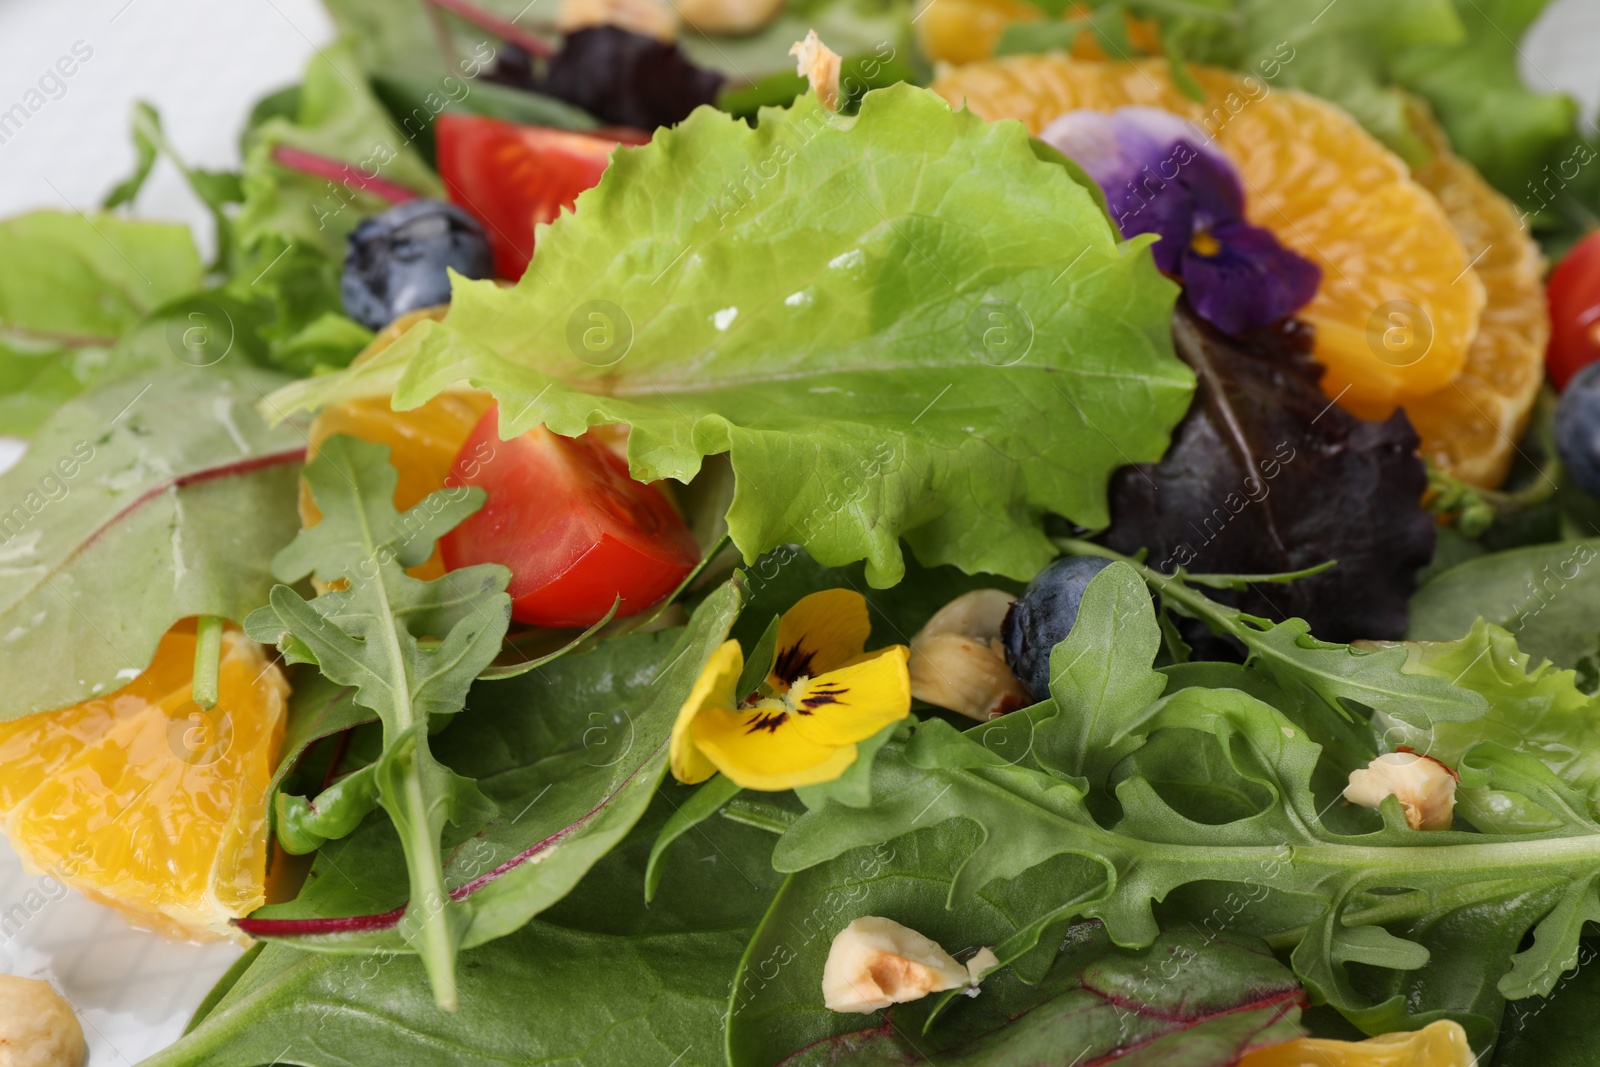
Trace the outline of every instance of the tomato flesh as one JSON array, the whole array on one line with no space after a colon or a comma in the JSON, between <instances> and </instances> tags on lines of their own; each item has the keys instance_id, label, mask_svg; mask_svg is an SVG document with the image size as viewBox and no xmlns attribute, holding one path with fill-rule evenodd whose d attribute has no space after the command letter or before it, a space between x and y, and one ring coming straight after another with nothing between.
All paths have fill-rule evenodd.
<instances>
[{"instance_id":1,"label":"tomato flesh","mask_svg":"<svg viewBox=\"0 0 1600 1067\"><path fill-rule=\"evenodd\" d=\"M1547 295L1551 320L1551 333L1547 356L1547 367L1550 377L1558 389L1564 389L1572 376L1585 366L1600 359L1600 232L1595 232L1576 243L1551 273L1547 286Z\"/></svg>"},{"instance_id":2,"label":"tomato flesh","mask_svg":"<svg viewBox=\"0 0 1600 1067\"><path fill-rule=\"evenodd\" d=\"M510 567L514 619L529 624L553 627L585 627L603 618L620 595L619 617L637 613L671 593L699 561L699 548L683 519L658 487L633 480L623 459L591 437L567 438L540 427L508 441L500 441L497 408L491 408L476 425L457 456L449 484L477 485L487 491L486 505L441 539L441 552L448 570L492 561Z\"/></svg>"},{"instance_id":3,"label":"tomato flesh","mask_svg":"<svg viewBox=\"0 0 1600 1067\"><path fill-rule=\"evenodd\" d=\"M480 116L446 113L437 119L436 140L439 168L451 201L466 209L486 225L497 274L509 279L520 279L533 255L535 225L554 221L562 208L571 208L580 193L598 183L614 149L624 143L642 143L648 136L634 131L610 130L608 136L517 124Z\"/></svg>"}]
</instances>

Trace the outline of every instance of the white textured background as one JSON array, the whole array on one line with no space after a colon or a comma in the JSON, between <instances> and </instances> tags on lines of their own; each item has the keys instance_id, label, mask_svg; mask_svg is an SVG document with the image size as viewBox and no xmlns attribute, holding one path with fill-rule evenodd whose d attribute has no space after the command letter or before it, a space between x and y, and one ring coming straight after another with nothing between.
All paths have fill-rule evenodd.
<instances>
[{"instance_id":1,"label":"white textured background","mask_svg":"<svg viewBox=\"0 0 1600 1067\"><path fill-rule=\"evenodd\" d=\"M315 0L0 0L0 113L17 103L76 44L92 50L91 58L0 149L0 216L38 207L81 209L95 204L133 165L126 118L132 100L146 98L161 110L170 139L191 163L216 169L238 165L237 132L247 107L257 96L294 81L311 50L331 39L331 26ZM0 925L0 972L52 979L77 1007L90 1039L93 1067L127 1067L176 1038L188 1014L237 953L232 947L176 945L132 929L114 914L73 894L51 901L48 883L27 875L0 841L0 917L28 915L15 933ZM1559 87L1582 99L1591 119L1600 101L1600 0L1557 0L1523 44L1525 78L1538 89ZM209 248L206 218L169 165L161 163L138 203L139 214L191 222ZM16 452L0 439L0 469Z\"/></svg>"}]
</instances>

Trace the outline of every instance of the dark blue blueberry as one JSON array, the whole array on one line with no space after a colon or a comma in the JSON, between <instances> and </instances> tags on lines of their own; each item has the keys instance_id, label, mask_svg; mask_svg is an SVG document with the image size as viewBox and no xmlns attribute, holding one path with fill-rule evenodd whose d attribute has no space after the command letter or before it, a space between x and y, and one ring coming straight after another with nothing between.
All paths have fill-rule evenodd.
<instances>
[{"instance_id":1,"label":"dark blue blueberry","mask_svg":"<svg viewBox=\"0 0 1600 1067\"><path fill-rule=\"evenodd\" d=\"M1600 497L1600 363L1592 363L1571 379L1561 397L1554 423L1556 443L1561 460L1574 483L1589 494Z\"/></svg>"},{"instance_id":2,"label":"dark blue blueberry","mask_svg":"<svg viewBox=\"0 0 1600 1067\"><path fill-rule=\"evenodd\" d=\"M1089 582L1111 562L1103 557L1070 556L1056 560L1039 573L1029 584L1003 620L1001 634L1008 664L1036 701L1049 697L1050 652L1068 636L1077 618L1081 601Z\"/></svg>"},{"instance_id":3,"label":"dark blue blueberry","mask_svg":"<svg viewBox=\"0 0 1600 1067\"><path fill-rule=\"evenodd\" d=\"M488 240L480 223L457 206L437 200L415 198L363 220L350 234L341 283L341 294L347 315L376 331L409 311L446 303L451 299L447 267L471 279L492 277L492 259Z\"/></svg>"}]
</instances>

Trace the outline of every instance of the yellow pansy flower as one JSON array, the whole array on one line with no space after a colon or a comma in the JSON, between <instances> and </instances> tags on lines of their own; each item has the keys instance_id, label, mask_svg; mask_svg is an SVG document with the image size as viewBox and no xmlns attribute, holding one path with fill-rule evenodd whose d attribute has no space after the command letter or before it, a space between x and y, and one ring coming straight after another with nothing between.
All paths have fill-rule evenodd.
<instances>
[{"instance_id":1,"label":"yellow pansy flower","mask_svg":"<svg viewBox=\"0 0 1600 1067\"><path fill-rule=\"evenodd\" d=\"M1476 1061L1462 1027L1453 1021L1436 1021L1417 1031L1392 1033L1356 1042L1309 1038L1294 1040L1252 1051L1241 1058L1239 1067L1473 1067Z\"/></svg>"},{"instance_id":2,"label":"yellow pansy flower","mask_svg":"<svg viewBox=\"0 0 1600 1067\"><path fill-rule=\"evenodd\" d=\"M755 694L735 693L745 661L737 640L725 642L713 654L680 711L671 736L670 759L673 776L686 783L700 783L719 771L744 789L778 791L837 779L857 759L857 744L909 714L911 702L907 647L898 645L865 653L870 626L865 599L854 591L835 589L806 596L780 617L775 661L765 685Z\"/></svg>"}]
</instances>

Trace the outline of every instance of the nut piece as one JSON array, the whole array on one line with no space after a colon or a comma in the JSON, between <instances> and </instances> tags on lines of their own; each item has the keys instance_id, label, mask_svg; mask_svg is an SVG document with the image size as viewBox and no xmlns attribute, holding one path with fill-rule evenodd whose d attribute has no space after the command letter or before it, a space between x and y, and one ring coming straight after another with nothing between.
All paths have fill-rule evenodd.
<instances>
[{"instance_id":1,"label":"nut piece","mask_svg":"<svg viewBox=\"0 0 1600 1067\"><path fill-rule=\"evenodd\" d=\"M1000 962L992 948L986 946L979 949L972 957L967 960L965 965L972 983L978 983L986 973L999 966Z\"/></svg>"},{"instance_id":2,"label":"nut piece","mask_svg":"<svg viewBox=\"0 0 1600 1067\"><path fill-rule=\"evenodd\" d=\"M1394 795L1399 799L1409 827L1419 830L1448 830L1451 826L1457 779L1455 772L1435 759L1407 751L1382 754L1370 762L1367 768L1351 771L1344 795L1349 802L1376 809L1385 796Z\"/></svg>"},{"instance_id":3,"label":"nut piece","mask_svg":"<svg viewBox=\"0 0 1600 1067\"><path fill-rule=\"evenodd\" d=\"M821 983L826 1007L839 1012L871 1013L895 1003L916 1000L930 993L963 987L969 983L968 971L934 942L907 927L883 917L869 916L854 920L833 938Z\"/></svg>"},{"instance_id":4,"label":"nut piece","mask_svg":"<svg viewBox=\"0 0 1600 1067\"><path fill-rule=\"evenodd\" d=\"M0 974L0 1067L81 1067L86 1058L87 1050L82 1030L73 1009L47 982Z\"/></svg>"},{"instance_id":5,"label":"nut piece","mask_svg":"<svg viewBox=\"0 0 1600 1067\"><path fill-rule=\"evenodd\" d=\"M659 0L563 0L556 19L557 27L564 33L594 26L609 25L670 43L676 40L679 27L678 13L670 5Z\"/></svg>"},{"instance_id":6,"label":"nut piece","mask_svg":"<svg viewBox=\"0 0 1600 1067\"><path fill-rule=\"evenodd\" d=\"M677 8L685 23L698 32L710 35L744 35L756 31L773 19L783 6L785 0L678 0Z\"/></svg>"},{"instance_id":7,"label":"nut piece","mask_svg":"<svg viewBox=\"0 0 1600 1067\"><path fill-rule=\"evenodd\" d=\"M837 111L839 107L839 92L841 57L823 44L814 29L809 31L805 39L792 45L788 54L797 58L797 71L799 75L808 79L811 90L827 110Z\"/></svg>"},{"instance_id":8,"label":"nut piece","mask_svg":"<svg viewBox=\"0 0 1600 1067\"><path fill-rule=\"evenodd\" d=\"M960 596L938 611L910 642L909 670L913 697L983 722L1034 701L1006 663L1000 636L1001 624L1015 597L998 589L980 589Z\"/></svg>"}]
</instances>

